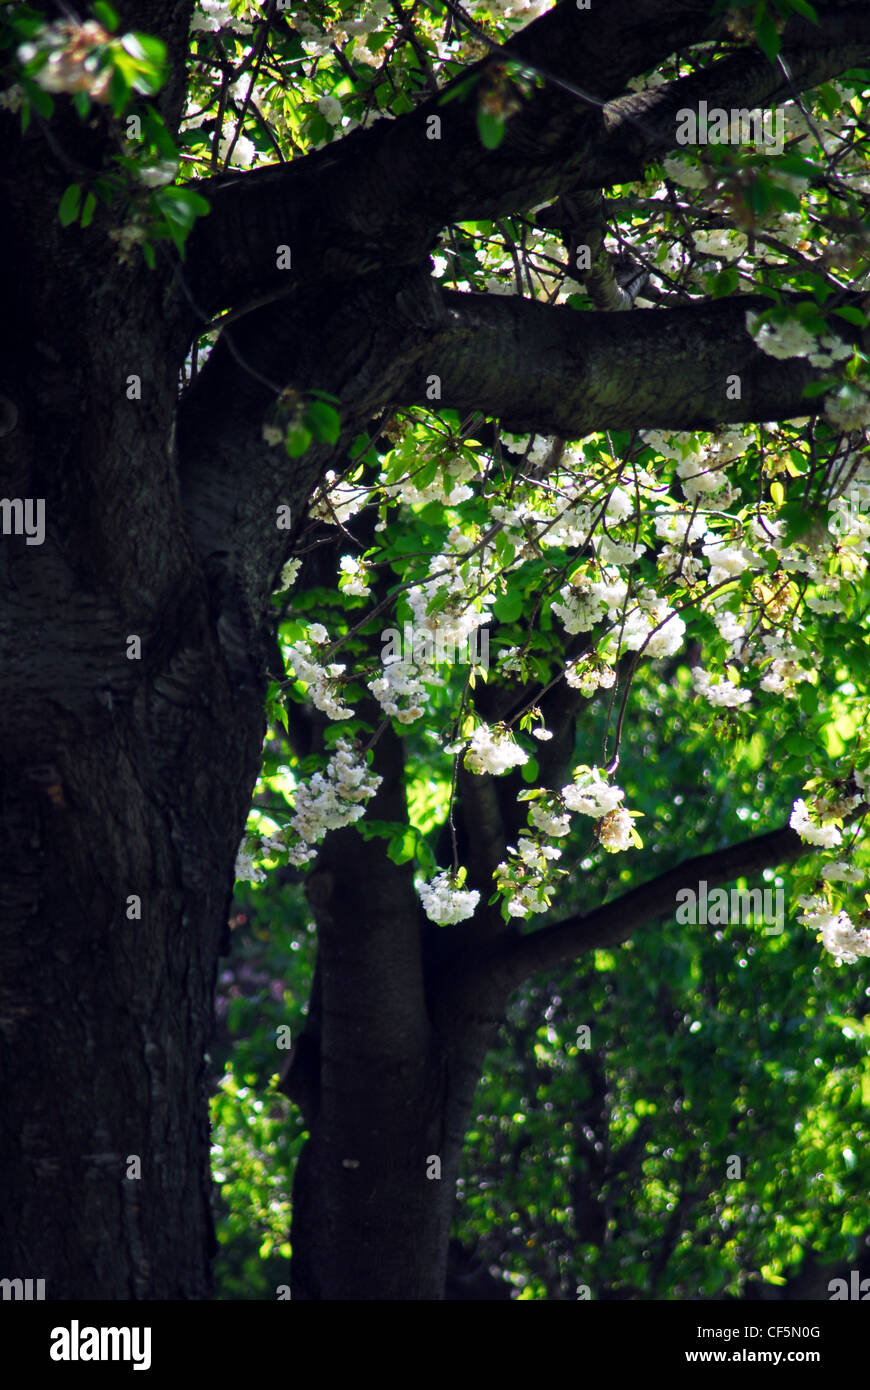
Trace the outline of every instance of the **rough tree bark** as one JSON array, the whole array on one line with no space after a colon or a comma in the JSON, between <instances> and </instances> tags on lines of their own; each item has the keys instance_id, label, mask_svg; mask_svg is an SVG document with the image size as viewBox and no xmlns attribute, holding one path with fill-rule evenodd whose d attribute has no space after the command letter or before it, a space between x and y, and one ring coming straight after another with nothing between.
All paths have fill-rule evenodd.
<instances>
[{"instance_id":1,"label":"rough tree bark","mask_svg":"<svg viewBox=\"0 0 870 1390\"><path fill-rule=\"evenodd\" d=\"M107 118L83 124L61 97L49 126L37 120L23 138L12 115L0 113L7 232L0 353L2 497L45 499L45 543L0 535L2 727L0 733L1 1272L47 1279L47 1298L208 1298L212 1247L205 1067L217 957L224 943L235 858L259 765L266 671L273 662L267 600L294 538L274 525L279 503L299 518L323 469L342 467L349 440L383 410L424 400L427 375L441 376L443 405L469 406L572 437L601 426L692 426L799 415L809 367L759 355L742 327L746 301L614 315L436 292L426 254L445 222L522 212L553 198L634 175L670 146L674 112L690 96L726 105L775 100L784 90L781 74L753 54L738 54L675 88L625 97L627 78L714 32L707 0L615 0L590 15L562 4L512 41L512 51L594 91L603 108L546 85L521 109L498 151L481 148L470 104L428 105L292 164L204 182L213 211L196 226L184 265L163 256L154 272L118 264L104 211L87 231L59 226L58 199L77 172L98 169L113 147ZM508 930L492 910L468 927L433 931L421 922L409 870L391 865L381 846L346 830L328 840L308 886L318 926L320 1007L312 1010L310 1134L296 1189L294 1297L313 1299L442 1297L457 1160L485 1050L511 990L527 975L626 934L654 916L663 885L529 938ZM860 5L820 6L821 28L790 20L783 40L796 80L809 86L866 58L870 17ZM341 399L343 437L293 463L261 438L265 412L283 386L329 389ZM460 790L472 881L483 888L511 833L510 785L492 790L466 777ZM119 3L123 21L167 41L173 72L161 105L170 128L180 115L190 3ZM800 852L788 830L699 866L711 885ZM185 398L178 400L178 371L205 318L224 308L240 311ZM387 737L377 747L384 784L371 814L402 819L400 745ZM560 729L546 776L558 776L580 706L552 710ZM723 361L749 383L742 404L724 400ZM293 247L293 275L275 270L278 245ZM426 140L426 117L441 115L442 139ZM425 1177L431 1155L441 1158L441 1181Z\"/></svg>"}]
</instances>

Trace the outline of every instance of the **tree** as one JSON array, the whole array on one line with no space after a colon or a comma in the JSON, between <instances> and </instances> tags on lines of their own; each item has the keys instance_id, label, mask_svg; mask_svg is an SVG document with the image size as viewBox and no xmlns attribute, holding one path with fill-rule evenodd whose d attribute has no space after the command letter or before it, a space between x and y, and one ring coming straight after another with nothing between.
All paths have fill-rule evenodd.
<instances>
[{"instance_id":1,"label":"tree","mask_svg":"<svg viewBox=\"0 0 870 1390\"><path fill-rule=\"evenodd\" d=\"M840 961L870 954L856 884L866 803L867 369L864 89L870 22L864 6L787 2L727 10L689 0L581 6L458 5L284 8L150 0L71 19L65 6L6 7L3 171L12 237L4 297L16 329L1 349L4 440L3 1020L5 1249L18 1266L48 1272L49 1297L208 1298L212 1252L206 1050L234 880L272 870L305 881L319 943L310 1008L282 1083L309 1130L293 1187L294 1298L441 1298L461 1149L484 1059L511 995L533 977L621 943L663 916L698 924L702 894L837 849L795 881L802 918ZM744 807L762 826L701 849L675 837L648 882L611 869L643 844L625 798L652 746L632 743L633 719L659 687L669 692L677 731L714 709L717 765L751 739L748 699L791 813ZM738 130L754 110L788 104L786 128ZM781 933L760 899L744 911L774 947ZM497 661L464 646L486 629Z\"/></svg>"}]
</instances>

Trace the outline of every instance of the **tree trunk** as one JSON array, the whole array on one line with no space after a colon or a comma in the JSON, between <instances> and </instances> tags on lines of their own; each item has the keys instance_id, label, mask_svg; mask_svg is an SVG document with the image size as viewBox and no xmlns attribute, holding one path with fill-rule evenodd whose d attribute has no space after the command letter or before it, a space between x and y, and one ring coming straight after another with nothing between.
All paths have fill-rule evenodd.
<instances>
[{"instance_id":1,"label":"tree trunk","mask_svg":"<svg viewBox=\"0 0 870 1390\"><path fill-rule=\"evenodd\" d=\"M471 1104L497 1014L495 1004L487 1010L485 991L471 1001L462 993L461 934L427 924L414 894L412 864L397 866L388 859L382 839L366 841L352 827L328 836L307 886L318 929L317 981L298 1069L292 1069L288 1092L300 1102L311 1135L299 1162L294 1186L292 1297L305 1300L442 1300L457 1175ZM385 781L371 805L371 819L397 820L405 815L400 741L389 734L378 743L376 768Z\"/></svg>"},{"instance_id":2,"label":"tree trunk","mask_svg":"<svg viewBox=\"0 0 870 1390\"><path fill-rule=\"evenodd\" d=\"M4 1275L44 1277L48 1299L202 1298L210 1292L211 1224L205 1051L211 1030L216 959L226 928L233 865L258 767L264 722L262 681L231 685L180 501L173 441L178 359L161 311L159 278L116 263L111 242L103 261L81 253L81 232L60 229L55 210L68 174L51 167L39 178L12 170L16 192L4 303L18 329L3 344L0 377L4 430L0 495L8 500L0 543L3 601L0 623L0 786L0 1087L2 1118L0 1246ZM29 500L33 519L44 503L44 536L14 533Z\"/></svg>"}]
</instances>

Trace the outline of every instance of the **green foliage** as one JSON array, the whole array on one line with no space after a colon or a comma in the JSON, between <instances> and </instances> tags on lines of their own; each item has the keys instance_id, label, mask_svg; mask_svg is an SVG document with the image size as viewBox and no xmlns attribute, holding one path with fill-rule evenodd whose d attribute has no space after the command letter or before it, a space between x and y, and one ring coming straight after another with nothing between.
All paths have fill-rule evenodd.
<instances>
[{"instance_id":1,"label":"green foliage","mask_svg":"<svg viewBox=\"0 0 870 1390\"><path fill-rule=\"evenodd\" d=\"M870 1208L853 1160L868 1140L866 1098L870 1091L866 1002L861 980L820 962L806 931L790 914L781 935L764 938L760 924L677 926L673 919L652 923L616 952L596 951L593 962L523 988L515 998L475 1100L476 1127L467 1138L457 1235L506 1272L522 1299L574 1299L578 1284L588 1284L593 1296L654 1299L740 1296L753 1277L768 1283L795 1273L809 1249L821 1264L857 1256ZM714 758L706 728L685 740L675 686L652 677L637 694L631 798L651 808L653 849L632 857L617 886L621 892L680 862L686 841L698 853L743 839L756 802L775 820L788 814L791 790L778 761L789 755L781 731L760 728L723 765ZM562 904L567 911L614 895L613 873L600 852L581 860L582 888ZM768 878L791 901L806 869ZM743 1178L726 1179L728 1156L741 1156Z\"/></svg>"}]
</instances>

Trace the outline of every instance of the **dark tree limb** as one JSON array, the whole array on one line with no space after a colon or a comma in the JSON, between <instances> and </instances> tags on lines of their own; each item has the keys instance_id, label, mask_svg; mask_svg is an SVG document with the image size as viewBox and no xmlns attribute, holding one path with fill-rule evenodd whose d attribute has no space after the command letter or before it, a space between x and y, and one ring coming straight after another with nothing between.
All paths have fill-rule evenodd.
<instances>
[{"instance_id":1,"label":"dark tree limb","mask_svg":"<svg viewBox=\"0 0 870 1390\"><path fill-rule=\"evenodd\" d=\"M594 949L609 948L627 941L637 929L675 911L677 891L705 880L712 889L739 877L759 875L763 869L791 863L812 852L793 829L786 827L690 859L654 879L588 913L521 936L507 936L479 967L490 978L497 978L508 994L533 975L565 964Z\"/></svg>"},{"instance_id":2,"label":"dark tree limb","mask_svg":"<svg viewBox=\"0 0 870 1390\"><path fill-rule=\"evenodd\" d=\"M764 308L769 301L750 295L666 309L638 310L630 314L586 313L506 296L485 296L446 291L443 298L452 319L449 327L435 337L420 367L409 375L399 399L402 404L424 403L429 374L440 376L442 405L462 410L475 408L500 418L508 429L537 429L575 440L593 430L646 428L709 429L725 423L785 419L809 413L802 387L824 374L805 359L775 359L759 351L746 328L746 311ZM740 399L728 399L731 377L740 377Z\"/></svg>"},{"instance_id":3,"label":"dark tree limb","mask_svg":"<svg viewBox=\"0 0 870 1390\"><path fill-rule=\"evenodd\" d=\"M590 27L571 4L560 5L525 30L505 48L563 73L594 72L598 108L551 84L535 91L509 121L500 148L486 151L479 140L475 97L443 103L434 97L406 115L351 134L293 163L220 176L197 185L212 204L211 215L198 221L190 240L187 276L197 302L207 314L227 305L240 306L265 294L359 278L389 266L394 274L424 257L443 226L462 219L500 219L573 192L641 178L648 163L676 147L676 112L705 98L709 105L741 108L791 95L783 74L754 50L746 50L665 87L625 96L626 82L681 47L690 47L708 34L707 5L658 5L652 0L613 0ZM820 28L796 18L784 29L783 52L799 86L810 87L868 59L870 14L852 6L821 13ZM293 271L277 269L276 247L291 247ZM439 138L430 138L433 117L440 123ZM469 71L483 75L488 59Z\"/></svg>"}]
</instances>

